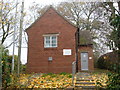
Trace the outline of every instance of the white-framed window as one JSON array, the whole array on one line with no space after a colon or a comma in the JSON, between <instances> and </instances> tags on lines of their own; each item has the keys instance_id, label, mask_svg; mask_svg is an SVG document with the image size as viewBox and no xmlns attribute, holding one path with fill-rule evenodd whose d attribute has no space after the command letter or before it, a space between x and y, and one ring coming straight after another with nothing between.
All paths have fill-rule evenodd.
<instances>
[{"instance_id":1,"label":"white-framed window","mask_svg":"<svg viewBox=\"0 0 120 90\"><path fill-rule=\"evenodd\" d=\"M44 35L44 47L46 48L50 48L57 47L57 35Z\"/></svg>"}]
</instances>

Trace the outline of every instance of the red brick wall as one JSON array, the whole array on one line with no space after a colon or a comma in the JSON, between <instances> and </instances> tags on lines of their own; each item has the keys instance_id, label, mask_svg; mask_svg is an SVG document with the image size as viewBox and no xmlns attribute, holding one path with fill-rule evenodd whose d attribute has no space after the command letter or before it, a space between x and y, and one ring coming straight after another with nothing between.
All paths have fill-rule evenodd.
<instances>
[{"instance_id":1,"label":"red brick wall","mask_svg":"<svg viewBox=\"0 0 120 90\"><path fill-rule=\"evenodd\" d=\"M55 12L54 9L50 8L48 11L27 30L28 38L28 56L27 71L31 73L31 72L35 72L40 73L40 72L45 73L55 73L66 72L71 73L72 71L72 62L75 61L75 36L76 28L70 24ZM43 34L47 34L49 33L58 33L58 47L56 48L44 48L44 39ZM63 56L63 49L72 49L72 55L68 56ZM52 57L54 59L50 62L49 60L48 62L48 57Z\"/></svg>"},{"instance_id":2,"label":"red brick wall","mask_svg":"<svg viewBox=\"0 0 120 90\"><path fill-rule=\"evenodd\" d=\"M89 46L79 46L78 55L78 59L79 57L78 62L78 70L81 71L81 57L80 56L81 52L87 52L88 54L88 69L89 71L93 71L94 70L94 66L93 53L93 49L91 45L87 45ZM92 57L92 59L89 59L89 57Z\"/></svg>"}]
</instances>

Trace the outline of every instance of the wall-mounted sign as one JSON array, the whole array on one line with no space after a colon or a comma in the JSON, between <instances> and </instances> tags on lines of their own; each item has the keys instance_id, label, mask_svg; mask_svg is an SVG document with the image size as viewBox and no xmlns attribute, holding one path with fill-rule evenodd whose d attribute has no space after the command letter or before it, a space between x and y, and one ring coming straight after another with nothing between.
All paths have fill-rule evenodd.
<instances>
[{"instance_id":1,"label":"wall-mounted sign","mask_svg":"<svg viewBox=\"0 0 120 90\"><path fill-rule=\"evenodd\" d=\"M63 55L72 55L72 53L71 49L63 49Z\"/></svg>"}]
</instances>

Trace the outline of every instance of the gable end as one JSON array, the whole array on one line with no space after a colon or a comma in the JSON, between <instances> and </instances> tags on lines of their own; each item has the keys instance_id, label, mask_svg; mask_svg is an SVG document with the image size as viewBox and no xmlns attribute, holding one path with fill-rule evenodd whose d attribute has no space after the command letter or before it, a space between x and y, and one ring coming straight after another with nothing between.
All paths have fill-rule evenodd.
<instances>
[{"instance_id":1,"label":"gable end","mask_svg":"<svg viewBox=\"0 0 120 90\"><path fill-rule=\"evenodd\" d=\"M32 23L25 31L26 31L32 27L32 26L38 22L43 15L51 9L52 9L60 16L71 25L76 28L77 28L73 23L68 20L63 16L56 10L55 11L55 7L54 9L51 5L40 17L37 18L39 19L34 20L36 21Z\"/></svg>"}]
</instances>

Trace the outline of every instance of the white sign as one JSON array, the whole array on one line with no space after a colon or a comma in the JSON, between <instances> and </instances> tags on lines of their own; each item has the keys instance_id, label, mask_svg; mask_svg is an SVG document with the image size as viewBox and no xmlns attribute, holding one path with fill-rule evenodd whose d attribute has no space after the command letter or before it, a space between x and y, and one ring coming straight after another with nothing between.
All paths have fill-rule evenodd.
<instances>
[{"instance_id":1,"label":"white sign","mask_svg":"<svg viewBox=\"0 0 120 90\"><path fill-rule=\"evenodd\" d=\"M71 49L63 49L63 55L72 55Z\"/></svg>"}]
</instances>

